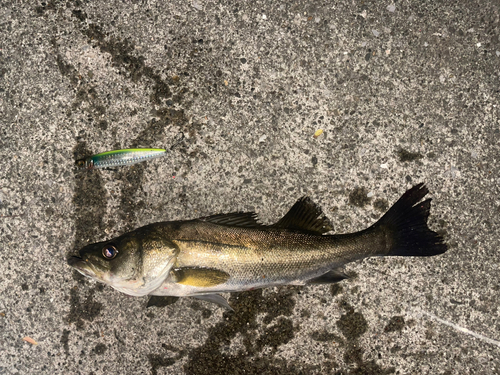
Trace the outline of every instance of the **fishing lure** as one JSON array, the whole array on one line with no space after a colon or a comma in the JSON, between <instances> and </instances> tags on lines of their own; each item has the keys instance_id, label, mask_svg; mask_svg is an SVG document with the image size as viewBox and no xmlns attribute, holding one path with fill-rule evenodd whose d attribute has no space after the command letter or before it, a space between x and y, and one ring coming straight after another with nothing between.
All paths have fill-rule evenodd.
<instances>
[{"instance_id":1,"label":"fishing lure","mask_svg":"<svg viewBox=\"0 0 500 375\"><path fill-rule=\"evenodd\" d=\"M140 148L136 149L126 149L109 151L97 154L84 159L77 160L76 163L77 168L84 169L105 168L131 165L152 159L164 156L166 153L166 149L148 148Z\"/></svg>"}]
</instances>

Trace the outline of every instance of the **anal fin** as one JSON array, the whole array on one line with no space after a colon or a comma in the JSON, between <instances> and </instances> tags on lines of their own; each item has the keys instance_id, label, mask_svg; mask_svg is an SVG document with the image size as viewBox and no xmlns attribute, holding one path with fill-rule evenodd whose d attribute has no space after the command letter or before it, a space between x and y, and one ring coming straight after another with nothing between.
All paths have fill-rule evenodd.
<instances>
[{"instance_id":1,"label":"anal fin","mask_svg":"<svg viewBox=\"0 0 500 375\"><path fill-rule=\"evenodd\" d=\"M337 269L333 269L318 277L311 279L306 282L306 285L317 284L327 284L339 282L349 277L346 274L341 271Z\"/></svg>"}]
</instances>

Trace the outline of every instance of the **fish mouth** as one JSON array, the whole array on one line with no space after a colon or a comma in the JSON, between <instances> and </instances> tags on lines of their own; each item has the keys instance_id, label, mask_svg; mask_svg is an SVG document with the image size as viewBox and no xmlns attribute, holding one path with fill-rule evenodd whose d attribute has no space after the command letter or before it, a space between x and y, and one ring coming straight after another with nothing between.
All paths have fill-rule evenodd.
<instances>
[{"instance_id":1,"label":"fish mouth","mask_svg":"<svg viewBox=\"0 0 500 375\"><path fill-rule=\"evenodd\" d=\"M67 262L70 266L75 267L79 262L83 262L83 259L77 256L72 256L67 259Z\"/></svg>"},{"instance_id":2,"label":"fish mouth","mask_svg":"<svg viewBox=\"0 0 500 375\"><path fill-rule=\"evenodd\" d=\"M83 275L89 277L93 278L97 277L97 275L94 269L93 270L92 264L88 262L83 260L81 257L76 256L72 256L67 259L68 266L69 265L74 268Z\"/></svg>"}]
</instances>

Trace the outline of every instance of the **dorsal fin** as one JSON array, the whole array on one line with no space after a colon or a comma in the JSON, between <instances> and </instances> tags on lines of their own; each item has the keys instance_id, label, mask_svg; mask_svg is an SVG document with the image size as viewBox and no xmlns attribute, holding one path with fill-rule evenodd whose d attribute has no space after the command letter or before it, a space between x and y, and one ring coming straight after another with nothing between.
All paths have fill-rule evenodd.
<instances>
[{"instance_id":1,"label":"dorsal fin","mask_svg":"<svg viewBox=\"0 0 500 375\"><path fill-rule=\"evenodd\" d=\"M258 222L258 218L256 212L233 212L235 213L219 214L213 215L205 217L199 218L199 220L205 221L220 225L233 226L243 227L248 228L260 228L265 226Z\"/></svg>"},{"instance_id":2,"label":"dorsal fin","mask_svg":"<svg viewBox=\"0 0 500 375\"><path fill-rule=\"evenodd\" d=\"M293 230L314 234L322 234L333 230L333 226L328 218L323 213L320 207L315 204L309 197L305 196L297 201L283 218L271 227Z\"/></svg>"}]
</instances>

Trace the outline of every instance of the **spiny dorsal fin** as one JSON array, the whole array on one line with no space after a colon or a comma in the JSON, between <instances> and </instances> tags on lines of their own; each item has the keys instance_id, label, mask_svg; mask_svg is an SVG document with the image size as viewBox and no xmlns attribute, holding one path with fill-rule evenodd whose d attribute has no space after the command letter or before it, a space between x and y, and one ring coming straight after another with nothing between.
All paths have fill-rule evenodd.
<instances>
[{"instance_id":1,"label":"spiny dorsal fin","mask_svg":"<svg viewBox=\"0 0 500 375\"><path fill-rule=\"evenodd\" d=\"M179 284L191 286L196 287L210 287L225 283L229 279L230 275L223 271L215 269L209 268L185 267L183 268L178 268L170 271L174 273L176 281Z\"/></svg>"},{"instance_id":2,"label":"spiny dorsal fin","mask_svg":"<svg viewBox=\"0 0 500 375\"><path fill-rule=\"evenodd\" d=\"M333 226L328 218L323 213L320 207L315 204L309 197L306 196L301 198L297 201L283 218L272 226L276 228L295 230L308 233L317 234L322 234L333 230Z\"/></svg>"},{"instance_id":3,"label":"spiny dorsal fin","mask_svg":"<svg viewBox=\"0 0 500 375\"><path fill-rule=\"evenodd\" d=\"M235 213L219 214L201 218L199 220L210 222L216 224L230 226L235 226L249 228L257 228L265 226L258 222L257 214L254 212L233 212Z\"/></svg>"}]
</instances>

